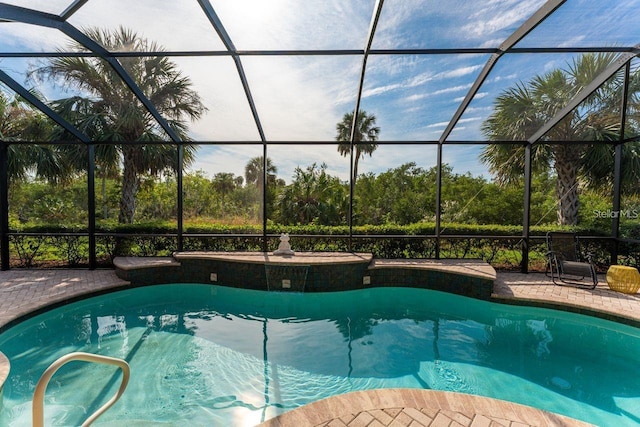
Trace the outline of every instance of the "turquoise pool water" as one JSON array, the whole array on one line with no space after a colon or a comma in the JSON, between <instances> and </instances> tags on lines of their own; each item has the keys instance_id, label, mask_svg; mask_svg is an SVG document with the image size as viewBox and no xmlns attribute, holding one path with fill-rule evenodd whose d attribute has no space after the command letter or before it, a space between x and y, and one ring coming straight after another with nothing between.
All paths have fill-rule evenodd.
<instances>
[{"instance_id":1,"label":"turquoise pool water","mask_svg":"<svg viewBox=\"0 0 640 427\"><path fill-rule=\"evenodd\" d=\"M0 413L0 425L17 426L31 425L31 398L35 384L46 367L61 355L77 350L124 358L132 365L132 379L122 399L94 425L183 425L186 419L191 425L251 426L285 411L331 395L372 388L409 387L456 391L493 397L529 405L604 426L635 426L640 424L640 329L594 318L545 309L502 305L429 290L388 288L316 294L262 292L207 285L183 284L137 288L88 299L30 318L0 335L0 350L11 359L12 369L4 391L4 407ZM78 425L119 387L120 378L115 368L72 361L54 376L48 388L45 410L48 425Z\"/></svg>"}]
</instances>

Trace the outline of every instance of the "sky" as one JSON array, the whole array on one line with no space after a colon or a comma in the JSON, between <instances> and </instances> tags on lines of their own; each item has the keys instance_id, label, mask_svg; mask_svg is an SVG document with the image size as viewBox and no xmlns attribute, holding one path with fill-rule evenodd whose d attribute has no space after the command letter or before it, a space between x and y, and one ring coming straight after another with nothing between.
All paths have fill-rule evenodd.
<instances>
[{"instance_id":1,"label":"sky","mask_svg":"<svg viewBox=\"0 0 640 427\"><path fill-rule=\"evenodd\" d=\"M359 55L251 56L240 57L267 141L302 141L295 146L269 145L267 153L279 170L278 175L289 182L295 168L326 162L329 172L346 180L349 172L349 159L340 156L335 147L312 142L335 140L335 127L345 113L354 111L363 58ZM381 141L438 140L490 55L474 54L443 54L439 55L370 55L367 60L360 109L376 116ZM237 50L364 49L375 0L210 0ZM472 2L461 0L385 0L372 47L376 49L449 48L496 48L545 3L541 0L491 0ZM225 47L195 0L90 0L68 20L78 28L97 27L115 30L119 26L134 28L138 34L163 46L168 51L222 51ZM261 141L233 60L229 56L172 57L181 72L189 77L208 110L201 119L190 126L192 139L204 141L257 142ZM517 47L570 47L634 45L640 43L640 0L613 1L569 0L520 42ZM493 102L502 90L555 68L566 66L576 54L503 54L448 139L482 141L481 124L491 114ZM71 41L56 30L16 23L0 23L0 51L23 52L55 51ZM220 146L201 146L193 169L201 169L211 176L220 171L242 175L247 160L262 155L262 144L235 144ZM382 172L410 161L425 169L436 165L436 146L380 145L371 157L362 158L358 172ZM444 146L442 158L458 172L491 177L479 159L480 146ZM50 99L71 95L49 81L25 81L25 70L37 63L32 59L0 59L0 68L28 87L35 86ZM70 4L70 0L11 0L7 3L59 14Z\"/></svg>"}]
</instances>

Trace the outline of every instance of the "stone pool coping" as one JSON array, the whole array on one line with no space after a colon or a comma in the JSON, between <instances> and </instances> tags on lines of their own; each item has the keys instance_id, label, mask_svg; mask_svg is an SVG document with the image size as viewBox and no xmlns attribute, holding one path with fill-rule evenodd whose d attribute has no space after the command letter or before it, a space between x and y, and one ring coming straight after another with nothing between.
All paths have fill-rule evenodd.
<instances>
[{"instance_id":1,"label":"stone pool coping","mask_svg":"<svg viewBox=\"0 0 640 427\"><path fill-rule=\"evenodd\" d=\"M192 252L187 251L185 252L174 252L173 257L178 261L190 259L199 259L203 260L210 259L222 260L230 262L242 262L264 264L339 264L364 263L370 263L373 257L372 254L367 253L331 252L296 252L292 255L278 255L268 252Z\"/></svg>"},{"instance_id":2,"label":"stone pool coping","mask_svg":"<svg viewBox=\"0 0 640 427\"><path fill-rule=\"evenodd\" d=\"M437 260L433 259L373 259L369 269L386 268L415 269L421 269L444 272L461 275L486 279L495 281L497 276L495 269L489 264L482 260L470 259L441 259Z\"/></svg>"}]
</instances>

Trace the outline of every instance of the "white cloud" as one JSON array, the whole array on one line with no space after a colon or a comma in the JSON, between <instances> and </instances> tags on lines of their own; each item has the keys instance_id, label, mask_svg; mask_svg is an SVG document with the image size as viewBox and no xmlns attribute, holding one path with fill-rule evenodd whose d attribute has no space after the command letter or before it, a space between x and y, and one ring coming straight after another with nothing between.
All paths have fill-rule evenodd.
<instances>
[{"instance_id":1,"label":"white cloud","mask_svg":"<svg viewBox=\"0 0 640 427\"><path fill-rule=\"evenodd\" d=\"M481 99L489 95L488 94L487 92L479 92L477 93L476 93L473 99L476 100ZM453 102L459 103L463 101L464 99L464 97L453 98Z\"/></svg>"},{"instance_id":2,"label":"white cloud","mask_svg":"<svg viewBox=\"0 0 640 427\"><path fill-rule=\"evenodd\" d=\"M406 79L402 82L389 84L371 88L363 91L363 98L379 95L396 90L409 89L418 87L427 84L462 77L473 73L482 67L482 65L475 65L471 66L464 66L443 72L437 73L426 72ZM417 101L431 96L435 96L471 88L471 83L464 85L459 85L435 90L428 93L410 95L404 98L405 101Z\"/></svg>"},{"instance_id":3,"label":"white cloud","mask_svg":"<svg viewBox=\"0 0 640 427\"><path fill-rule=\"evenodd\" d=\"M492 82L499 82L505 80L511 80L509 81L516 79L518 75L517 73L513 73L505 76L499 75L491 79Z\"/></svg>"},{"instance_id":4,"label":"white cloud","mask_svg":"<svg viewBox=\"0 0 640 427\"><path fill-rule=\"evenodd\" d=\"M487 2L484 8L468 16L469 24L460 28L461 34L467 34L472 37L481 38L494 34L507 29L511 32L522 23L537 11L544 2L540 0L507 0L509 1L491 2Z\"/></svg>"},{"instance_id":5,"label":"white cloud","mask_svg":"<svg viewBox=\"0 0 640 427\"><path fill-rule=\"evenodd\" d=\"M0 24L0 45L4 51L14 52L19 51L38 52L51 51L55 51L57 47L66 46L72 41L61 32L55 29L41 27L27 24L12 22Z\"/></svg>"},{"instance_id":6,"label":"white cloud","mask_svg":"<svg viewBox=\"0 0 640 427\"><path fill-rule=\"evenodd\" d=\"M348 179L349 173L349 159L340 155L337 150L337 145L314 145L310 142L297 145L278 145L269 147L267 156L272 159L274 163L278 168L278 176L288 182L290 182L296 167L305 168L315 163L318 167L323 163L327 165L327 171L331 174L339 177L344 180ZM370 159L367 155L365 162ZM374 152L374 158L378 157Z\"/></svg>"},{"instance_id":7,"label":"white cloud","mask_svg":"<svg viewBox=\"0 0 640 427\"><path fill-rule=\"evenodd\" d=\"M273 145L268 147L267 157L271 159L278 170L278 177L290 183L296 167L305 168L315 163L319 166L324 163L327 165L327 171L332 175L337 176L346 181L349 175L349 159L340 155L337 150L337 146L331 145L315 145L311 143L303 143L294 145ZM238 176L243 176L245 164L252 158L262 156L262 146L258 144L240 144L219 146L201 145L198 150L196 162L189 170L203 170L209 178L220 172L231 172ZM375 165L378 158L377 152L371 157L367 156L361 163Z\"/></svg>"},{"instance_id":8,"label":"white cloud","mask_svg":"<svg viewBox=\"0 0 640 427\"><path fill-rule=\"evenodd\" d=\"M442 89L427 93L410 95L404 99L408 102L421 100L425 98L445 94L455 92L457 92L471 88L472 84L468 84L466 85L462 85L450 87Z\"/></svg>"},{"instance_id":9,"label":"white cloud","mask_svg":"<svg viewBox=\"0 0 640 427\"><path fill-rule=\"evenodd\" d=\"M406 86L399 83L397 84L392 84L384 86L376 87L371 89L363 90L362 95L363 98L378 95L395 90L401 88L406 87Z\"/></svg>"},{"instance_id":10,"label":"white cloud","mask_svg":"<svg viewBox=\"0 0 640 427\"><path fill-rule=\"evenodd\" d=\"M559 44L559 47L567 47L578 46L582 44L583 40L585 40L587 36L583 35L574 35L576 36L570 38L566 41L562 43Z\"/></svg>"},{"instance_id":11,"label":"white cloud","mask_svg":"<svg viewBox=\"0 0 640 427\"><path fill-rule=\"evenodd\" d=\"M469 107L466 109L466 113L484 113L488 112L493 111L493 107L491 106L486 106L484 107Z\"/></svg>"},{"instance_id":12,"label":"white cloud","mask_svg":"<svg viewBox=\"0 0 640 427\"><path fill-rule=\"evenodd\" d=\"M500 46L505 40L504 38L492 38L494 39L490 39L486 40L479 45L480 48L496 48Z\"/></svg>"},{"instance_id":13,"label":"white cloud","mask_svg":"<svg viewBox=\"0 0 640 427\"><path fill-rule=\"evenodd\" d=\"M458 120L458 124L472 122L482 120L482 118L480 117L469 117L471 118L466 118ZM430 124L426 126L427 128L440 127L444 128L445 127L449 124L448 120L447 122L442 122Z\"/></svg>"},{"instance_id":14,"label":"white cloud","mask_svg":"<svg viewBox=\"0 0 640 427\"><path fill-rule=\"evenodd\" d=\"M474 73L479 70L483 68L484 64L479 64L477 65L460 67L455 69L439 73L434 76L435 79L444 79L461 77L467 75Z\"/></svg>"}]
</instances>

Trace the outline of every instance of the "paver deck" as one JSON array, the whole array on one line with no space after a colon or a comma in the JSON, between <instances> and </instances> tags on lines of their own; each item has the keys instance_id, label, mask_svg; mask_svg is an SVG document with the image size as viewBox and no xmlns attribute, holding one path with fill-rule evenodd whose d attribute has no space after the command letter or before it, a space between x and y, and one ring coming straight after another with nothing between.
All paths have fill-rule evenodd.
<instances>
[{"instance_id":1,"label":"paver deck","mask_svg":"<svg viewBox=\"0 0 640 427\"><path fill-rule=\"evenodd\" d=\"M475 396L428 390L374 390L367 392L359 392L335 397L307 405L268 421L265 426L290 426L294 427L315 426L368 426L429 427L444 426L583 426L583 423L521 405ZM113 270L29 270L16 269L0 272L0 328L28 313L58 303L62 303L89 293L108 291L128 286L126 282L118 278ZM598 286L592 290L556 286L543 274L538 273L526 274L498 272L494 288L493 298L498 301L534 303L626 320L631 324L640 325L640 294L627 295L611 291L602 277ZM4 368L0 359L0 374Z\"/></svg>"}]
</instances>

